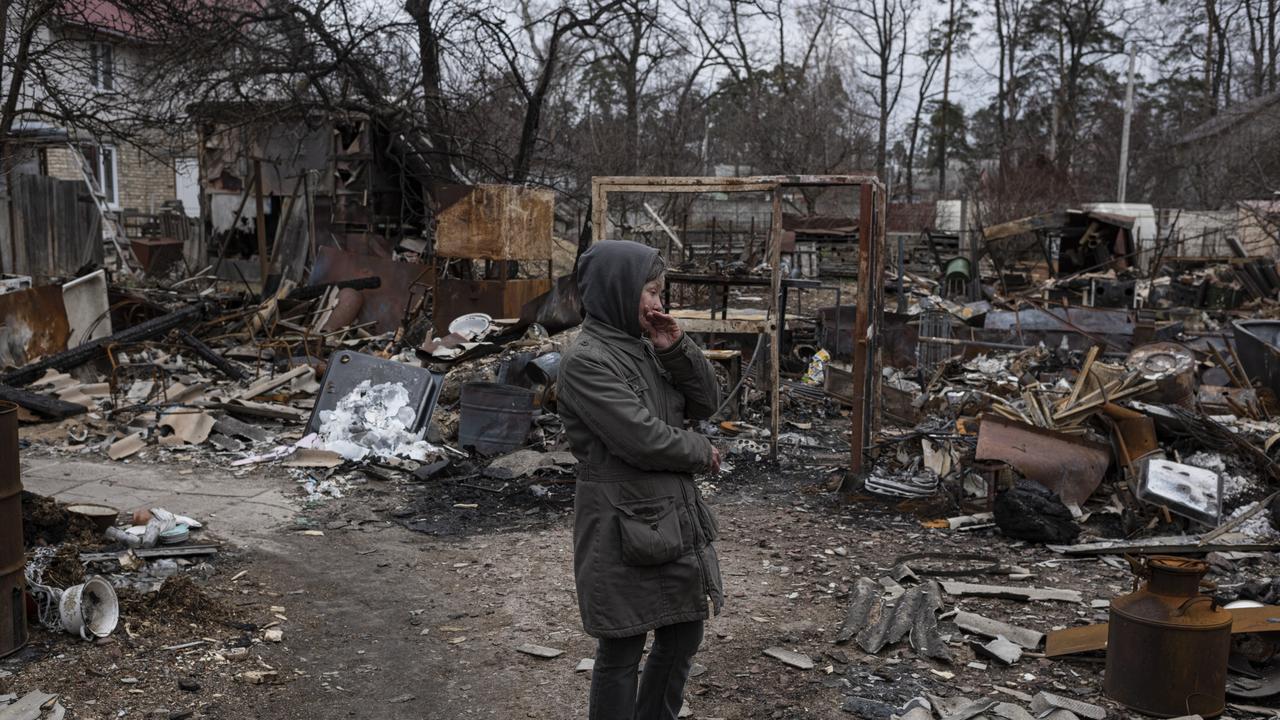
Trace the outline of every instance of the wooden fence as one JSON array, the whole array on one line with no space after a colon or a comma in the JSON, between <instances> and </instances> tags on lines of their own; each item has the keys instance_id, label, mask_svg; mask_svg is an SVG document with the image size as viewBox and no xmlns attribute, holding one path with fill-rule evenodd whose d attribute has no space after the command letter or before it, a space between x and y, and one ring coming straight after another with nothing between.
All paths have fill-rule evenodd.
<instances>
[{"instance_id":1,"label":"wooden fence","mask_svg":"<svg viewBox=\"0 0 1280 720\"><path fill-rule=\"evenodd\" d=\"M99 213L85 183L33 175L13 175L10 179L8 196L0 196L0 265L6 273L29 275L39 279L71 275L88 263L103 263L103 244Z\"/></svg>"}]
</instances>

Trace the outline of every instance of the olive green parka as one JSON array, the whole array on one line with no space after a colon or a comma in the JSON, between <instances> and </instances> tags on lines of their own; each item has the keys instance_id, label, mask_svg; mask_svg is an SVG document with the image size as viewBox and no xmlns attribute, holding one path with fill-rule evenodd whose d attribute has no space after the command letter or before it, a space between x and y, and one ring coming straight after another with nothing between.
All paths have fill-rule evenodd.
<instances>
[{"instance_id":1,"label":"olive green parka","mask_svg":"<svg viewBox=\"0 0 1280 720\"><path fill-rule=\"evenodd\" d=\"M700 496L692 474L710 470L713 450L707 437L684 428L685 420L711 417L719 404L719 389L714 372L696 344L686 336L661 353L642 337L639 321L640 294L657 252L653 248L625 241L604 241L590 248L579 260L578 284L586 316L581 334L564 352L557 386L560 414L573 452L579 460L575 502L574 559L578 601L586 633L601 638L627 637L671 624L707 618L722 607L722 581L713 542L717 537L717 521Z\"/></svg>"}]
</instances>

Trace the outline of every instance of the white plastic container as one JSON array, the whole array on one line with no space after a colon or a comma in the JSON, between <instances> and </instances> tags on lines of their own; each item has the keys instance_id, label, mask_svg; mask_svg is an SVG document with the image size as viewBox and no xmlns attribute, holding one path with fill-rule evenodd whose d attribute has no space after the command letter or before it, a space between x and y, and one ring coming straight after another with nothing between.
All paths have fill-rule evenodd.
<instances>
[{"instance_id":1,"label":"white plastic container","mask_svg":"<svg viewBox=\"0 0 1280 720\"><path fill-rule=\"evenodd\" d=\"M109 636L117 626L119 618L119 607L117 595L110 583L100 576L92 576L85 583L68 587L63 593L59 603L59 614L64 630L85 640L91 640Z\"/></svg>"}]
</instances>

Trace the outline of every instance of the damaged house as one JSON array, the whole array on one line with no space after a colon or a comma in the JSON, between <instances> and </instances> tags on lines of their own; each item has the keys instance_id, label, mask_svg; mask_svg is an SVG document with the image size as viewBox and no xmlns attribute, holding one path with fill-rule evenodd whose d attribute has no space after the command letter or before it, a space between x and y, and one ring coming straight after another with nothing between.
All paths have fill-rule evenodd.
<instances>
[{"instance_id":1,"label":"damaged house","mask_svg":"<svg viewBox=\"0 0 1280 720\"><path fill-rule=\"evenodd\" d=\"M154 39L126 9L101 0L72 0L46 9L26 8L40 20L25 17L18 38L30 43L30 55L41 65L58 67L58 74L15 73L4 79L15 100L5 147L8 210L0 214L0 261L6 274L43 276L70 275L92 264L142 271L151 269L153 247L169 244L169 260L181 259L195 230L186 219L198 216L196 147L184 133L142 129L140 118L146 115L134 103L136 81ZM199 260L198 246L192 245L188 261Z\"/></svg>"}]
</instances>

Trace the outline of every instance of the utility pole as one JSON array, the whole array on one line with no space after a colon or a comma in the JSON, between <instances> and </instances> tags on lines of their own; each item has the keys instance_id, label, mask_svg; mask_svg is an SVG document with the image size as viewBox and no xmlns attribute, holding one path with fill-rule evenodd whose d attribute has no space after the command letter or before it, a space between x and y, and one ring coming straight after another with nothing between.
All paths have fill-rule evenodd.
<instances>
[{"instance_id":1,"label":"utility pole","mask_svg":"<svg viewBox=\"0 0 1280 720\"><path fill-rule=\"evenodd\" d=\"M1117 199L1118 203L1124 203L1126 198L1128 161L1131 121L1133 110L1133 99L1135 79L1135 69L1136 45L1131 44L1129 56L1128 75L1120 153Z\"/></svg>"},{"instance_id":2,"label":"utility pole","mask_svg":"<svg viewBox=\"0 0 1280 720\"><path fill-rule=\"evenodd\" d=\"M955 0L950 0L945 47L945 58L943 96L941 108L939 150L940 160L938 190L938 198L943 199L946 195L947 173L947 117L949 109L949 95L951 72L952 51L955 32Z\"/></svg>"}]
</instances>

